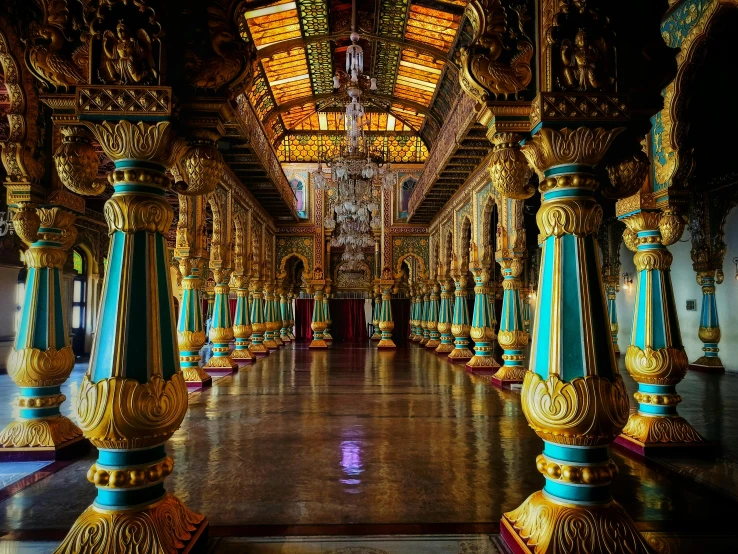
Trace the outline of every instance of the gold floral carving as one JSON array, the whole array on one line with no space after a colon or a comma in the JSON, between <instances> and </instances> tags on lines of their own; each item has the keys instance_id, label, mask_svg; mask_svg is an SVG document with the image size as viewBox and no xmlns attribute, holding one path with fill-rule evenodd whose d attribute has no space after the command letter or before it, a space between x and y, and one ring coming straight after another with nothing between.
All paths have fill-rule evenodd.
<instances>
[{"instance_id":1,"label":"gold floral carving","mask_svg":"<svg viewBox=\"0 0 738 554\"><path fill-rule=\"evenodd\" d=\"M211 380L210 375L198 365L199 366L187 367L183 367L182 372L184 379L187 383L201 383L206 382Z\"/></svg>"},{"instance_id":2,"label":"gold floral carving","mask_svg":"<svg viewBox=\"0 0 738 554\"><path fill-rule=\"evenodd\" d=\"M153 123L139 122L135 123L127 120L121 120L117 122L105 121L101 123L86 122L86 124L100 144L106 154L111 160L128 159L146 160L167 166L171 165L172 159L180 155L185 145L174 139L170 122L165 121Z\"/></svg>"},{"instance_id":3,"label":"gold floral carving","mask_svg":"<svg viewBox=\"0 0 738 554\"><path fill-rule=\"evenodd\" d=\"M537 213L536 218L540 232L543 238L550 236L560 237L565 234L570 234L581 236L596 234L602 221L602 209L593 198L585 197L569 198L558 200L545 201Z\"/></svg>"},{"instance_id":4,"label":"gold floral carving","mask_svg":"<svg viewBox=\"0 0 738 554\"><path fill-rule=\"evenodd\" d=\"M605 504L587 506L559 503L548 497L540 490L529 497L516 509L503 515L502 524L508 528L520 545L528 551L538 553L566 553L589 554L604 552L626 552L630 554L651 554L651 549L636 528L627 512L617 503L613 501ZM613 550L616 544L618 550Z\"/></svg>"},{"instance_id":5,"label":"gold floral carving","mask_svg":"<svg viewBox=\"0 0 738 554\"><path fill-rule=\"evenodd\" d=\"M139 194L134 195L122 194L116 194L107 201L104 208L105 217L108 223L109 232L120 231L127 233L133 233L141 231L152 233L156 232L165 234L169 231L173 217L173 210L165 198L144 196Z\"/></svg>"},{"instance_id":6,"label":"gold floral carving","mask_svg":"<svg viewBox=\"0 0 738 554\"><path fill-rule=\"evenodd\" d=\"M646 180L648 174L649 162L647 155L638 149L632 156L623 159L612 165L607 166L606 169L610 180L604 184L601 189L602 194L607 198L615 199L631 197L642 187Z\"/></svg>"},{"instance_id":7,"label":"gold floral carving","mask_svg":"<svg viewBox=\"0 0 738 554\"><path fill-rule=\"evenodd\" d=\"M635 413L630 416L627 424L623 430L623 435L645 444L660 443L701 443L706 441L682 416L658 417L652 417Z\"/></svg>"},{"instance_id":8,"label":"gold floral carving","mask_svg":"<svg viewBox=\"0 0 738 554\"><path fill-rule=\"evenodd\" d=\"M0 446L14 448L29 448L40 447L53 448L80 437L83 432L68 418L61 415L40 419L17 420L10 423L0 434Z\"/></svg>"},{"instance_id":9,"label":"gold floral carving","mask_svg":"<svg viewBox=\"0 0 738 554\"><path fill-rule=\"evenodd\" d=\"M550 442L569 445L591 446L609 443L620 433L628 418L629 408L628 397L621 377L617 375L613 381L597 376L578 377L569 382L564 381L554 374L544 381L538 374L528 371L524 380L522 392L522 405L523 411L530 425L541 438Z\"/></svg>"},{"instance_id":10,"label":"gold floral carving","mask_svg":"<svg viewBox=\"0 0 738 554\"><path fill-rule=\"evenodd\" d=\"M99 510L92 505L79 516L64 541L54 554L115 554L123 552L137 552L151 554L177 554L195 536L205 517L188 509L181 501L171 494L166 494L163 499L141 510L131 511L113 511Z\"/></svg>"},{"instance_id":11,"label":"gold floral carving","mask_svg":"<svg viewBox=\"0 0 738 554\"><path fill-rule=\"evenodd\" d=\"M69 376L73 368L75 357L70 345L57 350L51 347L47 350L42 350L35 348L24 348L20 350L13 349L9 356L7 366L8 374L17 385L23 387L40 387L61 385Z\"/></svg>"},{"instance_id":12,"label":"gold floral carving","mask_svg":"<svg viewBox=\"0 0 738 554\"><path fill-rule=\"evenodd\" d=\"M716 343L720 341L721 335L721 331L720 327L705 327L699 326L698 336L701 341L709 343Z\"/></svg>"},{"instance_id":13,"label":"gold floral carving","mask_svg":"<svg viewBox=\"0 0 738 554\"><path fill-rule=\"evenodd\" d=\"M626 227L623 232L623 241L626 246L630 251L635 252L638 250L638 240L637 233Z\"/></svg>"},{"instance_id":14,"label":"gold floral carving","mask_svg":"<svg viewBox=\"0 0 738 554\"><path fill-rule=\"evenodd\" d=\"M182 373L175 373L169 381L156 374L146 383L140 383L136 380L118 377L113 377L93 383L86 374L81 382L77 409L81 428L92 444L98 448L117 449L141 448L162 444L174 433L181 423L187 410L187 389Z\"/></svg>"},{"instance_id":15,"label":"gold floral carving","mask_svg":"<svg viewBox=\"0 0 738 554\"><path fill-rule=\"evenodd\" d=\"M498 343L503 349L512 350L520 349L528 345L529 334L523 330L500 330L497 335L497 339Z\"/></svg>"},{"instance_id":16,"label":"gold floral carving","mask_svg":"<svg viewBox=\"0 0 738 554\"><path fill-rule=\"evenodd\" d=\"M525 367L519 366L508 366L502 365L493 377L500 381L514 381L519 382L524 380L527 370Z\"/></svg>"},{"instance_id":17,"label":"gold floral carving","mask_svg":"<svg viewBox=\"0 0 738 554\"><path fill-rule=\"evenodd\" d=\"M178 193L188 196L209 194L214 191L221 178L224 163L223 156L217 148L215 143L216 137L197 137L191 141L189 146L180 159L180 163L185 175L186 186L180 185L176 187Z\"/></svg>"},{"instance_id":18,"label":"gold floral carving","mask_svg":"<svg viewBox=\"0 0 738 554\"><path fill-rule=\"evenodd\" d=\"M667 249L661 249L659 250L653 250L637 251L634 256L634 263L637 271L668 270L671 266L673 260L673 256Z\"/></svg>"},{"instance_id":19,"label":"gold floral carving","mask_svg":"<svg viewBox=\"0 0 738 554\"><path fill-rule=\"evenodd\" d=\"M658 226L662 239L662 244L668 246L677 242L682 235L685 227L685 222L683 217L679 215L671 208L665 209Z\"/></svg>"},{"instance_id":20,"label":"gold floral carving","mask_svg":"<svg viewBox=\"0 0 738 554\"><path fill-rule=\"evenodd\" d=\"M25 254L25 261L28 268L52 268L62 270L67 258L67 253L60 248L54 247L32 247L27 250Z\"/></svg>"},{"instance_id":21,"label":"gold floral carving","mask_svg":"<svg viewBox=\"0 0 738 554\"><path fill-rule=\"evenodd\" d=\"M119 489L132 488L155 484L161 481L172 473L174 464L172 459L168 455L164 459L143 467L139 466L127 470L121 469L110 469L93 464L87 472L87 477L88 481L101 488Z\"/></svg>"},{"instance_id":22,"label":"gold floral carving","mask_svg":"<svg viewBox=\"0 0 738 554\"><path fill-rule=\"evenodd\" d=\"M686 374L688 363L688 358L683 348L669 347L657 350L647 347L643 350L634 345L629 345L626 352L625 363L630 375L639 383L662 385L676 385L683 379Z\"/></svg>"},{"instance_id":23,"label":"gold floral carving","mask_svg":"<svg viewBox=\"0 0 738 554\"><path fill-rule=\"evenodd\" d=\"M520 142L522 136L512 133L496 133L492 139L494 146L489 162L489 171L492 184L496 191L504 197L522 200L529 198L535 193L535 187L530 184L530 178L533 172L520 148Z\"/></svg>"},{"instance_id":24,"label":"gold floral carving","mask_svg":"<svg viewBox=\"0 0 738 554\"><path fill-rule=\"evenodd\" d=\"M35 209L27 206L21 206L14 212L12 219L14 230L24 243L30 245L38 239L38 232L40 225L40 218Z\"/></svg>"},{"instance_id":25,"label":"gold floral carving","mask_svg":"<svg viewBox=\"0 0 738 554\"><path fill-rule=\"evenodd\" d=\"M100 195L105 189L105 181L96 181L99 163L98 156L84 132L84 128L79 126L62 127L62 142L53 157L60 180L70 191L83 195Z\"/></svg>"},{"instance_id":26,"label":"gold floral carving","mask_svg":"<svg viewBox=\"0 0 738 554\"><path fill-rule=\"evenodd\" d=\"M544 127L529 141L520 148L532 167L541 172L556 165L575 164L594 166L598 164L617 135L622 132L623 128L606 129L600 128L579 127L573 130L566 128L559 130Z\"/></svg>"},{"instance_id":27,"label":"gold floral carving","mask_svg":"<svg viewBox=\"0 0 738 554\"><path fill-rule=\"evenodd\" d=\"M187 351L188 350L200 349L205 342L206 338L206 334L204 330L193 331L187 330L177 332L178 343L179 349Z\"/></svg>"},{"instance_id":28,"label":"gold floral carving","mask_svg":"<svg viewBox=\"0 0 738 554\"><path fill-rule=\"evenodd\" d=\"M489 342L494 340L496 336L494 328L487 326L482 327L472 326L470 329L470 337L476 342L482 341L483 342Z\"/></svg>"},{"instance_id":29,"label":"gold floral carving","mask_svg":"<svg viewBox=\"0 0 738 554\"><path fill-rule=\"evenodd\" d=\"M217 343L226 343L231 341L234 337L234 332L232 327L216 327L212 326L210 330L210 338L212 342ZM270 328L270 323L267 323L267 330L275 330Z\"/></svg>"},{"instance_id":30,"label":"gold floral carving","mask_svg":"<svg viewBox=\"0 0 738 554\"><path fill-rule=\"evenodd\" d=\"M609 484L614 476L618 473L618 467L612 460L608 460L602 463L595 465L577 465L573 463L567 464L557 460L550 460L545 455L541 454L536 457L536 466L539 472L549 479L566 483L592 485Z\"/></svg>"}]
</instances>

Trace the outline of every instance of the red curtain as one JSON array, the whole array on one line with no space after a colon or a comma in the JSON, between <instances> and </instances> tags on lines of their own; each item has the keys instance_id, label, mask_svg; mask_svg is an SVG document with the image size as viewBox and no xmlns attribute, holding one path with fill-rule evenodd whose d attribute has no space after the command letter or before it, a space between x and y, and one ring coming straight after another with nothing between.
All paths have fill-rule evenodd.
<instances>
[{"instance_id":1,"label":"red curtain","mask_svg":"<svg viewBox=\"0 0 738 554\"><path fill-rule=\"evenodd\" d=\"M295 300L295 336L297 340L312 340L313 337L311 328L314 299L301 299L299 298Z\"/></svg>"},{"instance_id":2,"label":"red curtain","mask_svg":"<svg viewBox=\"0 0 738 554\"><path fill-rule=\"evenodd\" d=\"M410 330L409 314L410 308L410 299L392 299L391 304L393 319L395 324L392 337L396 345L401 346L406 344L409 336Z\"/></svg>"},{"instance_id":3,"label":"red curtain","mask_svg":"<svg viewBox=\"0 0 738 554\"><path fill-rule=\"evenodd\" d=\"M365 319L364 306L365 302L364 299L330 299L329 302L332 323L330 330L331 335L335 341L367 341L369 337L367 331L367 323Z\"/></svg>"}]
</instances>

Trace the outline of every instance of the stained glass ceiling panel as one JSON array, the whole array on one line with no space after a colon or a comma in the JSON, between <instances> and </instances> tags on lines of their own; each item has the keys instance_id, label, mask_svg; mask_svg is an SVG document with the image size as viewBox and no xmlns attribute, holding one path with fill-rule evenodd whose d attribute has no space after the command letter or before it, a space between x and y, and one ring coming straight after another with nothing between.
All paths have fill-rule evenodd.
<instances>
[{"instance_id":1,"label":"stained glass ceiling panel","mask_svg":"<svg viewBox=\"0 0 738 554\"><path fill-rule=\"evenodd\" d=\"M453 43L460 20L459 17L446 12L421 6L411 5L405 34L405 38L434 46L444 51L448 51Z\"/></svg>"},{"instance_id":2,"label":"stained glass ceiling panel","mask_svg":"<svg viewBox=\"0 0 738 554\"><path fill-rule=\"evenodd\" d=\"M292 1L280 1L271 6L246 12L243 16L246 18L250 33L255 46L259 49L280 42L301 37L301 32L296 3Z\"/></svg>"}]
</instances>

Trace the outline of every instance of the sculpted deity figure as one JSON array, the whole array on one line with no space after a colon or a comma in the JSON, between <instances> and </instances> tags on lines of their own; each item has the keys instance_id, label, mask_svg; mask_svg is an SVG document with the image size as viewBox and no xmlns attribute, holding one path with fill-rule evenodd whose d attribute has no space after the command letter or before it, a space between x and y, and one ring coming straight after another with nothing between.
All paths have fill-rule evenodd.
<instances>
[{"instance_id":1,"label":"sculpted deity figure","mask_svg":"<svg viewBox=\"0 0 738 554\"><path fill-rule=\"evenodd\" d=\"M104 31L102 42L104 56L101 69L101 80L107 84L136 85L143 85L152 84L158 76L153 56L151 39L145 29L138 29L135 37L131 35L126 24L121 19L116 28L116 35L110 30Z\"/></svg>"},{"instance_id":2,"label":"sculpted deity figure","mask_svg":"<svg viewBox=\"0 0 738 554\"><path fill-rule=\"evenodd\" d=\"M563 65L561 75L563 88L580 90L599 89L602 85L597 76L595 65L599 56L599 49L589 38L585 29L580 29L576 35L573 43L569 40L562 41L561 54Z\"/></svg>"}]
</instances>

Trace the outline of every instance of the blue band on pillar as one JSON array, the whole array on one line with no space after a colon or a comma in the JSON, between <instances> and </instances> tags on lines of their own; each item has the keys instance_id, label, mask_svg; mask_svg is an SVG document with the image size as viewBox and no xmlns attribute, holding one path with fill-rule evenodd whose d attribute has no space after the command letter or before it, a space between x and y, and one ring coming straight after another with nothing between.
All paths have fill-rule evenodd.
<instances>
[{"instance_id":1,"label":"blue band on pillar","mask_svg":"<svg viewBox=\"0 0 738 554\"><path fill-rule=\"evenodd\" d=\"M106 509L123 509L138 505L151 503L161 498L165 495L164 483L162 482L148 487L137 489L121 489L119 490L98 488L98 493L94 503L95 506Z\"/></svg>"},{"instance_id":2,"label":"blue band on pillar","mask_svg":"<svg viewBox=\"0 0 738 554\"><path fill-rule=\"evenodd\" d=\"M152 463L164 459L166 456L164 445L161 445L151 448L136 450L117 450L99 449L97 464L108 467L122 467Z\"/></svg>"},{"instance_id":3,"label":"blue band on pillar","mask_svg":"<svg viewBox=\"0 0 738 554\"><path fill-rule=\"evenodd\" d=\"M47 387L20 387L20 397L30 397L49 396L59 394L61 393L61 386L51 386Z\"/></svg>"},{"instance_id":4,"label":"blue band on pillar","mask_svg":"<svg viewBox=\"0 0 738 554\"><path fill-rule=\"evenodd\" d=\"M544 456L565 462L576 463L601 463L606 462L609 458L608 450L606 446L597 447L571 446L567 446L544 441Z\"/></svg>"}]
</instances>

